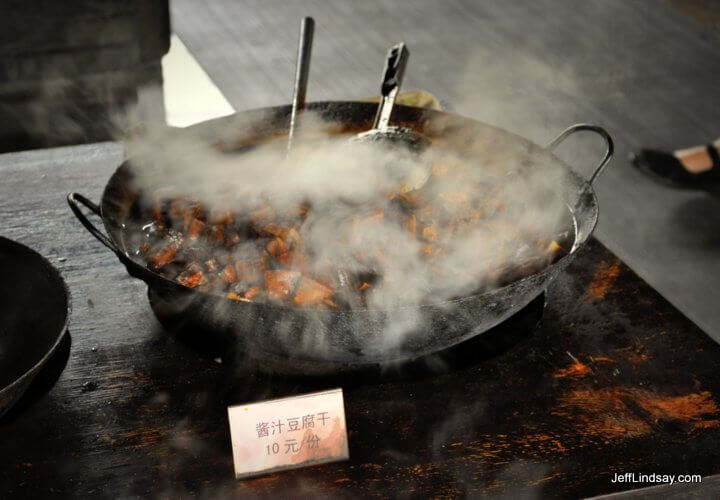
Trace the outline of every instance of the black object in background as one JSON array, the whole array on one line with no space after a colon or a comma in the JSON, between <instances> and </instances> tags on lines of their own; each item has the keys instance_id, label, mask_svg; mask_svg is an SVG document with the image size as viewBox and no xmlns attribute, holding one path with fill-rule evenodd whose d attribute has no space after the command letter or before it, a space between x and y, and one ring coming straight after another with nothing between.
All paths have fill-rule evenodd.
<instances>
[{"instance_id":1,"label":"black object in background","mask_svg":"<svg viewBox=\"0 0 720 500\"><path fill-rule=\"evenodd\" d=\"M0 290L0 417L24 394L43 366L62 345L71 310L70 296L66 285L59 273L46 259L31 249L11 240L0 237L0 274L3 280Z\"/></svg>"}]
</instances>

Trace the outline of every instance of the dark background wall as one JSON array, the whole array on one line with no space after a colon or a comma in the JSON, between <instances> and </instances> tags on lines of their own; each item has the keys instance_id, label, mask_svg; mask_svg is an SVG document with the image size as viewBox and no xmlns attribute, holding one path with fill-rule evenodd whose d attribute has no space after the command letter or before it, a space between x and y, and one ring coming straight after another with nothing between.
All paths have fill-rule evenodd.
<instances>
[{"instance_id":1,"label":"dark background wall","mask_svg":"<svg viewBox=\"0 0 720 500\"><path fill-rule=\"evenodd\" d=\"M5 0L0 17L0 151L6 151L101 140L110 138L108 115L135 100L138 86L161 81L160 57L169 49L169 8L167 0L133 0L120 2L111 0L78 0L70 2L45 0Z\"/></svg>"}]
</instances>

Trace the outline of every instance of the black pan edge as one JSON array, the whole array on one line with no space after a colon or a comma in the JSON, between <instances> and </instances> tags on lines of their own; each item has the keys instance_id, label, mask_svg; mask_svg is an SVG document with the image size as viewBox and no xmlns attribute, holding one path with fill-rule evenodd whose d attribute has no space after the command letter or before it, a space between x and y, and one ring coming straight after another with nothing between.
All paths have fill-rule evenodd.
<instances>
[{"instance_id":1,"label":"black pan edge","mask_svg":"<svg viewBox=\"0 0 720 500\"><path fill-rule=\"evenodd\" d=\"M7 412L20 398L40 370L58 349L68 328L72 310L72 301L70 291L60 272L51 264L49 260L33 249L16 241L0 236L0 244L15 248L22 252L32 255L45 269L56 283L60 285L59 289L63 293L65 304L65 317L56 334L56 338L46 353L31 367L9 384L0 389L0 416Z\"/></svg>"}]
</instances>

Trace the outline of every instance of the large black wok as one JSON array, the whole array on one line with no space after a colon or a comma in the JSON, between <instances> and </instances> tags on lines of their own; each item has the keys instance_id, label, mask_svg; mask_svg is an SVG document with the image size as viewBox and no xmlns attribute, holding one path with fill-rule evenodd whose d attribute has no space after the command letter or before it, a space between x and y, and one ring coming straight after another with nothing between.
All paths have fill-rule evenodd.
<instances>
[{"instance_id":1,"label":"large black wok","mask_svg":"<svg viewBox=\"0 0 720 500\"><path fill-rule=\"evenodd\" d=\"M393 122L435 138L455 134L464 145L486 141L526 155L536 164L551 163L568 169L568 181L557 187L559 195L566 205L575 235L571 250L556 262L540 271L499 288L442 303L396 309L392 311L362 310L307 310L264 303L239 302L184 287L153 272L131 257L135 249L128 245L132 224L125 225L140 194L133 186L131 167L126 163L120 166L108 182L99 207L80 194L70 193L67 198L71 208L80 221L94 236L115 253L131 275L146 281L155 311L170 307L175 315L204 326L209 330L231 335L242 349L252 351L255 356L291 360L313 371L313 365L342 369L350 366L382 364L417 358L450 347L488 330L525 306L542 292L557 275L562 272L589 238L598 220L598 202L591 186L613 155L613 143L607 132L599 126L580 124L567 128L545 149L513 134L479 122L448 113L409 107L397 106L393 113ZM287 129L290 106L249 111L196 125L189 133L200 133L210 141L230 137L235 129L244 128L239 135L251 133L241 125L263 116L260 127L253 130L253 134L271 134ZM577 131L591 131L601 135L607 146L606 152L587 182L550 152L568 136ZM307 109L317 112L326 120L340 124L345 131L352 132L369 128L377 105L363 102L319 102L309 104ZM383 334L389 314L394 320L421 317L418 326L399 343L389 342ZM81 204L102 218L106 234L94 226L81 211Z\"/></svg>"},{"instance_id":2,"label":"large black wok","mask_svg":"<svg viewBox=\"0 0 720 500\"><path fill-rule=\"evenodd\" d=\"M59 272L43 257L32 249L0 236L0 274L3 278L3 284L0 288L0 416L7 412L21 397L47 362L60 347L67 328L71 310L71 300L69 291Z\"/></svg>"}]
</instances>

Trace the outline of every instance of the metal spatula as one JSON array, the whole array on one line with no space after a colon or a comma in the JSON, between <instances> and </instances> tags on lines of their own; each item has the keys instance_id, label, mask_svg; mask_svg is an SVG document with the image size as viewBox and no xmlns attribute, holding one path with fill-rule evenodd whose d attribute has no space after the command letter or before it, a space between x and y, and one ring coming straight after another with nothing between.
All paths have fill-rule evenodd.
<instances>
[{"instance_id":1,"label":"metal spatula","mask_svg":"<svg viewBox=\"0 0 720 500\"><path fill-rule=\"evenodd\" d=\"M381 100L371 129L358 135L353 139L358 141L383 143L392 146L403 145L414 151L421 151L429 145L429 139L408 128L393 126L389 125L394 104L400 88L409 56L409 52L404 43L399 43L391 48L388 52L383 73L381 89Z\"/></svg>"},{"instance_id":2,"label":"metal spatula","mask_svg":"<svg viewBox=\"0 0 720 500\"><path fill-rule=\"evenodd\" d=\"M287 148L289 152L293 146L293 141L298 127L299 117L305 106L310 64L314 30L314 21L312 17L304 17L301 21L298 47L293 99L292 103L290 124L289 128Z\"/></svg>"}]
</instances>

